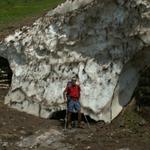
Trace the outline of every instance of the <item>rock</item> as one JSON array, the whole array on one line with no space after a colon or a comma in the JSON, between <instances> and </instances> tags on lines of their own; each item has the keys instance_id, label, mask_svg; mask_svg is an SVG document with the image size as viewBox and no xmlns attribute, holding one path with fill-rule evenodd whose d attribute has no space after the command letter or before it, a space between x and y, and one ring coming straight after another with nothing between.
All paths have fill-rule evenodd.
<instances>
[{"instance_id":1,"label":"rock","mask_svg":"<svg viewBox=\"0 0 150 150\"><path fill-rule=\"evenodd\" d=\"M63 140L64 136L62 133L54 129L50 129L50 130L43 133L38 133L34 134L22 139L20 139L20 141L16 143L17 146L22 149L25 149L30 147L32 150L32 148L36 148L37 150L37 147L45 148L58 149L65 149L67 150L71 148L73 149L73 146L69 145L71 144L62 143L61 141Z\"/></svg>"},{"instance_id":2,"label":"rock","mask_svg":"<svg viewBox=\"0 0 150 150\"><path fill-rule=\"evenodd\" d=\"M8 142L3 142L2 145L2 147L8 147Z\"/></svg>"},{"instance_id":3,"label":"rock","mask_svg":"<svg viewBox=\"0 0 150 150\"><path fill-rule=\"evenodd\" d=\"M33 131L28 131L22 130L19 132L23 135L28 136L33 135Z\"/></svg>"},{"instance_id":4,"label":"rock","mask_svg":"<svg viewBox=\"0 0 150 150\"><path fill-rule=\"evenodd\" d=\"M93 119L96 120L103 120L106 122L111 122L121 111L125 105L127 105L130 100L139 78L139 72L143 69L145 65L150 64L150 53L149 49L150 43L149 11L150 3L148 0L143 1L139 0L129 0L125 2L120 0L116 1L108 0L104 1L100 0L67 0L64 4L49 12L44 17L40 18L30 27L24 27L20 30L18 30L12 35L6 37L4 42L0 42L0 55L8 60L13 73L11 87L5 99L5 104L17 109L40 117L47 118L51 117L54 112L63 110L67 107L63 102L63 98L62 93L68 81L74 74L78 74L82 91L81 98L82 111Z\"/></svg>"},{"instance_id":5,"label":"rock","mask_svg":"<svg viewBox=\"0 0 150 150\"><path fill-rule=\"evenodd\" d=\"M120 121L119 126L120 128L124 128L125 126L125 122L124 121Z\"/></svg>"},{"instance_id":6,"label":"rock","mask_svg":"<svg viewBox=\"0 0 150 150\"><path fill-rule=\"evenodd\" d=\"M89 150L90 149L92 148L89 146L88 145L85 149Z\"/></svg>"},{"instance_id":7,"label":"rock","mask_svg":"<svg viewBox=\"0 0 150 150\"><path fill-rule=\"evenodd\" d=\"M147 124L147 122L143 119L141 120L140 120L138 124L141 126L143 126Z\"/></svg>"},{"instance_id":8,"label":"rock","mask_svg":"<svg viewBox=\"0 0 150 150\"><path fill-rule=\"evenodd\" d=\"M2 125L5 126L6 124L6 122L2 122Z\"/></svg>"},{"instance_id":9,"label":"rock","mask_svg":"<svg viewBox=\"0 0 150 150\"><path fill-rule=\"evenodd\" d=\"M131 150L128 148L119 148L121 149L117 149L120 150Z\"/></svg>"}]
</instances>

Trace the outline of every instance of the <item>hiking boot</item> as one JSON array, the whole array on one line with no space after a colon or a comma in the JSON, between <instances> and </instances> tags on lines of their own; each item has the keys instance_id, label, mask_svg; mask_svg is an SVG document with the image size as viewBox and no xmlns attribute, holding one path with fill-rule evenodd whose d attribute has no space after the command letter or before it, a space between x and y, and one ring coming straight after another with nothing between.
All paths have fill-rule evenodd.
<instances>
[{"instance_id":1,"label":"hiking boot","mask_svg":"<svg viewBox=\"0 0 150 150\"><path fill-rule=\"evenodd\" d=\"M84 128L84 125L81 123L82 115L79 111L78 114L78 128Z\"/></svg>"},{"instance_id":2,"label":"hiking boot","mask_svg":"<svg viewBox=\"0 0 150 150\"><path fill-rule=\"evenodd\" d=\"M67 128L69 129L72 129L71 123L70 125L69 123Z\"/></svg>"},{"instance_id":3,"label":"hiking boot","mask_svg":"<svg viewBox=\"0 0 150 150\"><path fill-rule=\"evenodd\" d=\"M84 129L84 125L83 124L79 124L78 127L79 128Z\"/></svg>"}]
</instances>

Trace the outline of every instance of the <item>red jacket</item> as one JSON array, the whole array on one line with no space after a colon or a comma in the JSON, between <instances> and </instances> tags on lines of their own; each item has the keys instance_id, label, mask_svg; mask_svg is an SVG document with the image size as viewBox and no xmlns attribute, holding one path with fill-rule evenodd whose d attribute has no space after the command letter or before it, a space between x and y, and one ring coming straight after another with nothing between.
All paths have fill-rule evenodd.
<instances>
[{"instance_id":1,"label":"red jacket","mask_svg":"<svg viewBox=\"0 0 150 150\"><path fill-rule=\"evenodd\" d=\"M80 96L80 90L81 92L80 87L79 85L69 85L71 86L67 86L65 90L66 93L67 91L67 95L68 95L74 100L79 100Z\"/></svg>"}]
</instances>

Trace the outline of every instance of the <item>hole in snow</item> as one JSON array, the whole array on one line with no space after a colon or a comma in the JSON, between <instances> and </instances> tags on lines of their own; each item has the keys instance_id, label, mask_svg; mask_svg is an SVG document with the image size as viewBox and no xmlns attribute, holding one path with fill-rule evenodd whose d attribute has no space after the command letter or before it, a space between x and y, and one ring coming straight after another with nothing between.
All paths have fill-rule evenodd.
<instances>
[{"instance_id":1,"label":"hole in snow","mask_svg":"<svg viewBox=\"0 0 150 150\"><path fill-rule=\"evenodd\" d=\"M64 111L58 111L53 113L52 117L49 119L60 120L64 120L66 115L66 110L62 110ZM95 121L88 116L87 116L82 113L82 122L83 120L86 124L88 120L89 123L96 123L96 121ZM72 121L77 121L78 119L78 113L72 113Z\"/></svg>"},{"instance_id":2,"label":"hole in snow","mask_svg":"<svg viewBox=\"0 0 150 150\"><path fill-rule=\"evenodd\" d=\"M10 68L8 60L2 57L0 57L0 100L3 100L6 95L11 84L12 74L12 70Z\"/></svg>"},{"instance_id":3,"label":"hole in snow","mask_svg":"<svg viewBox=\"0 0 150 150\"><path fill-rule=\"evenodd\" d=\"M147 117L149 118L150 114L150 66L148 66L144 69L143 69L142 73L141 73L139 81L135 91L136 107L136 109L144 118Z\"/></svg>"}]
</instances>

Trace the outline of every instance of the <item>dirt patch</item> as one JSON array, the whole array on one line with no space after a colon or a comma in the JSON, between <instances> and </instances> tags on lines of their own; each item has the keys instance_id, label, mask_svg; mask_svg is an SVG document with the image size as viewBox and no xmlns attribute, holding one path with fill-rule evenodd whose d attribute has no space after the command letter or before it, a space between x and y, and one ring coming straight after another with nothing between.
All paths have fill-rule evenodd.
<instances>
[{"instance_id":1,"label":"dirt patch","mask_svg":"<svg viewBox=\"0 0 150 150\"><path fill-rule=\"evenodd\" d=\"M110 124L106 124L102 121L95 123L90 121L90 129L85 122L85 129L73 128L74 129L63 131L64 125L63 120L49 120L43 119L29 115L25 113L16 111L16 110L9 108L3 104L3 99L5 94L3 90L1 90L0 115L1 113L0 120L0 150L15 150L20 149L25 150L29 149L34 150L48 150L46 149L54 150L52 149L59 150L67 150L71 149L82 150L138 150L149 150L150 146L150 123L144 120L146 122L141 123L143 119L140 115L135 116L134 112L129 110L133 110L126 109L125 112ZM18 142L28 145L35 145L32 147L18 147ZM46 139L40 143L41 140L38 140L42 137Z\"/></svg>"}]
</instances>

